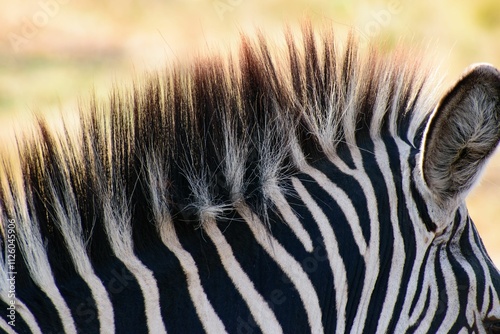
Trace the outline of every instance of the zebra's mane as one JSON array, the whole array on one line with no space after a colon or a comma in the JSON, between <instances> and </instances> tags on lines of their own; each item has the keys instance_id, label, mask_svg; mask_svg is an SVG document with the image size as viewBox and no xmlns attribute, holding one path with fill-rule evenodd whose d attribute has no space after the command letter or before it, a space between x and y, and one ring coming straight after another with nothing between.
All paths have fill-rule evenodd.
<instances>
[{"instance_id":1,"label":"zebra's mane","mask_svg":"<svg viewBox=\"0 0 500 334\"><path fill-rule=\"evenodd\" d=\"M269 193L283 190L285 180L304 163L335 155L339 145L355 145L359 134L399 136L411 145L418 145L425 120L435 103L424 73L415 61L403 62L401 54L383 58L371 49L367 57L361 56L354 39L350 37L343 52L338 52L331 30L314 33L310 25L306 25L297 39L291 32L286 33L286 47L272 48L261 34L254 40L243 35L238 55L216 56L198 60L187 66L177 66L149 78L126 93L115 91L106 105L92 102L89 112L81 112L80 128L75 134L67 127L63 133L55 134L44 120L38 120L36 140L19 140L20 174L4 156L0 174L1 242L5 242L7 221L13 219L17 222L18 238L24 253L38 245L48 244L47 251L57 258L58 245L65 242L59 231L68 228L91 255L102 251L108 220L115 221L120 234L132 236L137 247L147 243L147 236L160 230L165 222L198 224L206 217L218 218L230 213L232 207L243 201L255 212L264 215L270 207Z\"/></svg>"}]
</instances>

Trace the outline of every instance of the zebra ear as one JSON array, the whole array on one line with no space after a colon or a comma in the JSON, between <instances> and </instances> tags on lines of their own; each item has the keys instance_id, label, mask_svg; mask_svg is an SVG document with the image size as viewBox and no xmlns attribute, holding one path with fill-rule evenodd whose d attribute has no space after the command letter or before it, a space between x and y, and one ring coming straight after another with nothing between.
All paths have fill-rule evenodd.
<instances>
[{"instance_id":1,"label":"zebra ear","mask_svg":"<svg viewBox=\"0 0 500 334\"><path fill-rule=\"evenodd\" d=\"M452 200L460 200L464 198L477 180L482 168L497 146L500 139L500 72L489 64L478 64L469 68L462 77L440 101L430 118L424 136L422 155L422 171L425 182L441 204L446 206Z\"/></svg>"}]
</instances>

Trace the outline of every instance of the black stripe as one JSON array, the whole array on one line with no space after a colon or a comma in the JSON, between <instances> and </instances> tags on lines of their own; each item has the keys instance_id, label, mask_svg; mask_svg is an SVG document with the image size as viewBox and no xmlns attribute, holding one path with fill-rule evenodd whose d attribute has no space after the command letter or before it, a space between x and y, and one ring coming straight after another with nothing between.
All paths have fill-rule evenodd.
<instances>
[{"instance_id":1,"label":"black stripe","mask_svg":"<svg viewBox=\"0 0 500 334\"><path fill-rule=\"evenodd\" d=\"M159 291L161 312L167 332L177 332L180 328L186 333L200 333L204 331L200 320L196 312L194 302L190 297L187 282L187 278L177 257L165 246L161 244L156 234L153 234L148 237L151 242L149 249L137 253L138 257L144 265L148 267L153 272Z\"/></svg>"},{"instance_id":2,"label":"black stripe","mask_svg":"<svg viewBox=\"0 0 500 334\"><path fill-rule=\"evenodd\" d=\"M288 277L279 266L256 241L252 236L252 232L236 213L231 219L230 223L219 222L220 227L231 246L235 257L254 285L259 294L263 297L281 325L284 333L296 332L301 333L306 333L310 331L306 312L297 290ZM274 213L270 213L271 232L273 236L277 237L281 245L294 256L297 256L296 251L302 255L306 253L285 224ZM246 320L243 328L242 323L238 318L238 329L250 329L255 330L256 326ZM300 255L296 260L300 261Z\"/></svg>"},{"instance_id":3,"label":"black stripe","mask_svg":"<svg viewBox=\"0 0 500 334\"><path fill-rule=\"evenodd\" d=\"M481 262L478 257L484 254L476 254L470 242L471 232L473 235L473 240L477 243L476 235L475 230L471 228L471 222L469 218L461 235L459 242L459 246L461 253L470 265L474 270L474 274L476 279L477 298L475 302L479 310L483 307L484 300L483 300L486 287L486 279L485 274L488 274L493 279L494 276L489 273L484 273Z\"/></svg>"},{"instance_id":4,"label":"black stripe","mask_svg":"<svg viewBox=\"0 0 500 334\"><path fill-rule=\"evenodd\" d=\"M118 258L110 256L111 260L106 263L104 267L96 267L95 272L102 282L108 293L112 304L114 313L115 329L117 333L147 333L146 313L145 310L144 297L138 283L132 274Z\"/></svg>"},{"instance_id":5,"label":"black stripe","mask_svg":"<svg viewBox=\"0 0 500 334\"><path fill-rule=\"evenodd\" d=\"M71 312L76 327L78 332L93 333L99 333L99 329L100 327L97 315L97 307L92 295L89 287L81 277L75 274L71 279L60 280L55 277L56 285Z\"/></svg>"},{"instance_id":6,"label":"black stripe","mask_svg":"<svg viewBox=\"0 0 500 334\"><path fill-rule=\"evenodd\" d=\"M341 207L308 175L299 175L299 179L326 216L331 224L338 244L340 256L343 258L346 269L348 292L348 298L346 308L346 331L350 331L359 305L362 291L362 287L366 270L364 260L356 243L350 226Z\"/></svg>"},{"instance_id":7,"label":"black stripe","mask_svg":"<svg viewBox=\"0 0 500 334\"><path fill-rule=\"evenodd\" d=\"M288 202L299 219L302 225L309 235L313 243L313 253L294 251L295 256L298 262L301 263L304 270L308 275L316 291L322 312L322 320L325 333L329 333L334 332L337 324L336 296L336 292L334 288L334 279L332 271L330 268L325 242L322 237L319 229L312 215L301 200L295 190L290 190L286 197ZM283 233L283 237L276 233L275 236L281 244L288 245L293 238L289 238L287 233ZM288 246L287 249L302 250L302 246ZM281 228L285 229L287 224L282 224Z\"/></svg>"},{"instance_id":8,"label":"black stripe","mask_svg":"<svg viewBox=\"0 0 500 334\"><path fill-rule=\"evenodd\" d=\"M16 298L23 302L27 308L27 309L31 311L43 333L53 330L54 333L63 332L62 324L57 311L53 303L41 289L35 284L30 275L22 252L17 252L16 255Z\"/></svg>"},{"instance_id":9,"label":"black stripe","mask_svg":"<svg viewBox=\"0 0 500 334\"><path fill-rule=\"evenodd\" d=\"M467 305L471 302L475 304L477 300L468 301L468 293L472 284L467 273L461 264L462 258L455 258L456 251L458 245L455 243L457 238L457 233L461 233L462 237L465 231L461 228L464 223L467 224L467 217L463 217L458 210L455 215L452 232L448 241L446 244L446 254L452 268L452 272L457 282L457 291L459 303L458 311L459 313L453 325L449 331L451 333L458 333L464 326L468 326L467 321ZM469 263L466 249L460 247L460 255L465 257L468 263ZM484 285L484 283L479 285Z\"/></svg>"},{"instance_id":10,"label":"black stripe","mask_svg":"<svg viewBox=\"0 0 500 334\"><path fill-rule=\"evenodd\" d=\"M408 328L407 333L415 333L425 317L429 308L431 299L431 290L428 286L427 291L429 293L427 293L424 305L422 312L416 321L415 324Z\"/></svg>"},{"instance_id":11,"label":"black stripe","mask_svg":"<svg viewBox=\"0 0 500 334\"><path fill-rule=\"evenodd\" d=\"M349 168L354 170L356 167L348 145L344 142L342 142L338 144L336 152L337 157L341 159Z\"/></svg>"},{"instance_id":12,"label":"black stripe","mask_svg":"<svg viewBox=\"0 0 500 334\"><path fill-rule=\"evenodd\" d=\"M358 140L358 144L362 156L364 169L370 179L374 192L377 204L378 218L378 222L370 222L370 224L379 224L380 237L379 246L379 273L376 281L374 290L370 298L370 302L368 308L368 314L364 330L369 332L376 331L377 325L379 320L379 316L382 312L383 302L387 295L388 285L392 262L394 246L394 233L391 220L391 214L390 207L395 204L390 202L387 187L384 177L373 155L374 149L374 144L368 136L362 140Z\"/></svg>"},{"instance_id":13,"label":"black stripe","mask_svg":"<svg viewBox=\"0 0 500 334\"><path fill-rule=\"evenodd\" d=\"M32 313L36 319L38 325L43 333L62 333L64 332L61 320L57 311L52 301L48 298L46 294L37 287L35 286L28 288L17 288L19 300L21 300Z\"/></svg>"},{"instance_id":14,"label":"black stripe","mask_svg":"<svg viewBox=\"0 0 500 334\"><path fill-rule=\"evenodd\" d=\"M423 287L424 282L424 278L427 262L429 261L429 257L431 248L429 247L426 252L423 258L420 266L420 270L418 274L417 285L415 292L409 311L409 318L413 317L413 313L415 310L416 305L419 299L423 292L424 286ZM404 301L405 295L400 294L401 300L401 306ZM401 286L403 286L409 283L409 281L404 281ZM425 314L425 308L423 312ZM402 309L402 305L401 307L400 309ZM410 278L413 279L415 278Z\"/></svg>"},{"instance_id":15,"label":"black stripe","mask_svg":"<svg viewBox=\"0 0 500 334\"><path fill-rule=\"evenodd\" d=\"M230 333L237 333L248 326L256 332L260 332L246 304L228 275L222 264L216 248L208 236L205 236L202 228L195 230L190 225L183 222L175 222L176 232L183 247L193 258L196 264L200 278L201 284L213 308L225 326L226 330ZM241 225L237 227L242 238L249 238L251 234L241 231L244 224L243 222L234 223ZM251 254L250 250L246 250L247 254ZM199 301L193 301L195 304Z\"/></svg>"},{"instance_id":16,"label":"black stripe","mask_svg":"<svg viewBox=\"0 0 500 334\"><path fill-rule=\"evenodd\" d=\"M458 311L459 313L456 320L452 327L449 331L451 333L458 333L463 327L467 322L467 316L466 312L468 303L476 303L476 300L470 301L468 299L468 292L471 286L471 283L466 272L462 267L457 259L455 259L453 252L448 246L446 250L448 258L452 267L453 273L457 281L457 291L458 295L459 303Z\"/></svg>"},{"instance_id":17,"label":"black stripe","mask_svg":"<svg viewBox=\"0 0 500 334\"><path fill-rule=\"evenodd\" d=\"M394 138L387 136L383 138L389 159L389 163L392 176L392 180L395 186L396 196L398 200L397 207L398 222L404 245L405 259L400 286L398 288L399 295L395 305L395 310L402 310L407 292L410 280L414 279L412 276L412 272L415 261L417 251L416 246L416 239L414 227L414 222L412 222L408 209L408 202L412 198L406 198L403 188L403 183L399 150ZM398 321L398 317L394 316L391 321L388 328L388 332L393 332ZM419 285L423 284L423 273L424 267L419 274ZM410 313L411 313L417 299L416 297L413 301ZM423 264L426 260L429 254L426 253ZM414 166L410 164L412 170Z\"/></svg>"},{"instance_id":18,"label":"black stripe","mask_svg":"<svg viewBox=\"0 0 500 334\"><path fill-rule=\"evenodd\" d=\"M0 316L7 324L10 322L15 325L10 327L16 332L20 334L31 333L27 324L18 312L14 308L14 313L10 314L10 310L8 308L10 307L19 308L19 304L15 304L11 307L11 305L7 303L0 299ZM0 330L1 333L1 327Z\"/></svg>"},{"instance_id":19,"label":"black stripe","mask_svg":"<svg viewBox=\"0 0 500 334\"><path fill-rule=\"evenodd\" d=\"M340 171L336 165L327 159L322 159L312 166L322 172L334 184L345 192L353 204L359 219L363 236L367 244L370 242L370 229L368 207L366 197L361 186L355 178ZM325 197L321 198L327 198L331 197L327 193Z\"/></svg>"},{"instance_id":20,"label":"black stripe","mask_svg":"<svg viewBox=\"0 0 500 334\"><path fill-rule=\"evenodd\" d=\"M410 178L410 187L411 195L417 208L419 215L427 230L427 231L434 232L437 230L437 225L434 223L429 214L429 208L426 201L425 201L420 193L417 188L414 178Z\"/></svg>"},{"instance_id":21,"label":"black stripe","mask_svg":"<svg viewBox=\"0 0 500 334\"><path fill-rule=\"evenodd\" d=\"M441 252L443 252L443 245L436 245L436 255L434 261L434 270L436 277L437 288L438 296L438 306L431 323L430 330L431 332L437 330L445 318L449 308L448 307L449 303L447 291L447 287L445 283L445 275L442 268L441 263Z\"/></svg>"}]
</instances>

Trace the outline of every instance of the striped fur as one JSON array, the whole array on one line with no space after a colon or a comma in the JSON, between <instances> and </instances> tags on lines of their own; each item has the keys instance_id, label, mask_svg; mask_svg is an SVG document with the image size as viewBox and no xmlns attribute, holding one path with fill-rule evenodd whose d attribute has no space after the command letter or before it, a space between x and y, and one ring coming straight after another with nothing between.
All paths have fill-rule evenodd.
<instances>
[{"instance_id":1,"label":"striped fur","mask_svg":"<svg viewBox=\"0 0 500 334\"><path fill-rule=\"evenodd\" d=\"M15 223L16 248L16 320L14 328L3 310L0 314L0 328L9 333L141 332L168 333L318 333L401 332L495 333L500 317L500 274L489 259L462 201L499 140L491 132L471 131L487 147L476 155L477 165L459 172L467 174L458 192L443 184L443 166L439 164L442 115L449 115L457 105L467 109L479 94L489 102L474 109L491 129L499 128L499 76L488 66L467 72L479 83L486 79L485 90L471 88L463 79L439 104L438 85L427 70L401 54L385 58L372 50L367 57L360 54L352 37L340 53L329 30L316 33L307 24L298 39L288 30L285 48L271 47L260 34L255 40L243 36L239 54L209 57L154 75L128 92L114 92L107 104L93 102L88 111L82 111L78 133L52 131L46 121L39 120L35 138L20 140L18 150L19 170L4 156L0 171L0 244L7 249L10 222ZM8 308L9 266L0 266L0 309ZM458 162L468 144L462 144L450 159ZM467 119L467 113L460 113L450 132L459 123ZM451 138L452 148L459 141Z\"/></svg>"}]
</instances>

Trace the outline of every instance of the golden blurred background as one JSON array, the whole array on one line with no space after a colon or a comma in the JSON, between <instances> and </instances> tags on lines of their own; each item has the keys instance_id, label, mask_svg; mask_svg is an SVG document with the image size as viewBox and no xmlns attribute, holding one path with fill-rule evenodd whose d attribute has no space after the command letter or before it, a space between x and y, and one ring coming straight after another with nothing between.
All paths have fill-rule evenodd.
<instances>
[{"instance_id":1,"label":"golden blurred background","mask_svg":"<svg viewBox=\"0 0 500 334\"><path fill-rule=\"evenodd\" d=\"M12 137L12 127L24 129L34 111L54 116L59 112L76 110L78 101L86 101L94 89L97 96L105 99L113 85L126 86L141 72L162 69L169 60L193 55L209 48L226 47L237 38L241 31L251 31L260 26L268 34L281 29L285 23L295 24L306 18L316 23L333 25L342 38L351 27L359 34L361 41L376 40L382 49L391 50L397 44L429 52L443 75L445 84L450 85L470 63L489 62L500 68L500 1L496 0L452 0L411 2L407 0L364 1L328 0L301 1L297 0L204 0L142 0L89 0L85 1L55 0L23 1L4 0L0 5L0 141ZM494 262L500 267L500 154L496 153L479 186L470 196L468 202L471 215Z\"/></svg>"}]
</instances>

